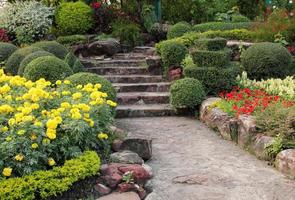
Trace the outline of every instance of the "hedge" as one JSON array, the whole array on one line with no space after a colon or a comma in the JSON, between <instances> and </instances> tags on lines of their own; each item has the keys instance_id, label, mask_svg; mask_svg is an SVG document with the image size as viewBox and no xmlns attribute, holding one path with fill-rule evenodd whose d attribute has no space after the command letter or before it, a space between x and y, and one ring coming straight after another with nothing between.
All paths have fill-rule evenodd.
<instances>
[{"instance_id":1,"label":"hedge","mask_svg":"<svg viewBox=\"0 0 295 200\"><path fill-rule=\"evenodd\" d=\"M11 54L17 50L17 47L14 45L10 43L2 42L0 42L0 63L8 59Z\"/></svg>"},{"instance_id":2,"label":"hedge","mask_svg":"<svg viewBox=\"0 0 295 200\"><path fill-rule=\"evenodd\" d=\"M0 199L10 200L23 199L45 199L49 197L56 196L70 189L73 184L78 181L97 174L99 170L100 166L100 159L96 152L91 151L87 151L78 157L71 160L66 161L63 166L55 167L51 170L45 171L37 171L30 175L25 176L20 178L13 178L5 179L0 181Z\"/></svg>"},{"instance_id":3,"label":"hedge","mask_svg":"<svg viewBox=\"0 0 295 200\"><path fill-rule=\"evenodd\" d=\"M71 35L67 36L62 36L58 37L56 41L61 44L64 45L69 46L73 45L80 44L87 42L87 36L83 35Z\"/></svg>"},{"instance_id":4,"label":"hedge","mask_svg":"<svg viewBox=\"0 0 295 200\"><path fill-rule=\"evenodd\" d=\"M55 41L42 41L33 44L32 47L35 47L40 48L53 54L57 57L61 59L64 59L68 53L68 51L64 46L59 43Z\"/></svg>"},{"instance_id":5,"label":"hedge","mask_svg":"<svg viewBox=\"0 0 295 200\"><path fill-rule=\"evenodd\" d=\"M196 50L192 50L191 54L194 62L198 67L214 67L221 68L228 64L230 61L231 55L231 51L228 49L221 50L219 51L214 51L202 50L194 49Z\"/></svg>"},{"instance_id":6,"label":"hedge","mask_svg":"<svg viewBox=\"0 0 295 200\"><path fill-rule=\"evenodd\" d=\"M193 27L193 31L200 32L205 32L211 30L218 30L222 31L226 30L243 29L250 29L258 23L252 22L209 22L207 23L198 24L194 26Z\"/></svg>"},{"instance_id":7,"label":"hedge","mask_svg":"<svg viewBox=\"0 0 295 200\"><path fill-rule=\"evenodd\" d=\"M183 35L186 33L191 31L192 29L190 24L185 22L180 22L170 27L170 29L169 29L167 34L167 38L170 39L182 36Z\"/></svg>"},{"instance_id":8,"label":"hedge","mask_svg":"<svg viewBox=\"0 0 295 200\"><path fill-rule=\"evenodd\" d=\"M195 42L196 46L199 50L203 50L216 51L221 50L225 48L227 43L227 40L223 38L201 38Z\"/></svg>"}]
</instances>

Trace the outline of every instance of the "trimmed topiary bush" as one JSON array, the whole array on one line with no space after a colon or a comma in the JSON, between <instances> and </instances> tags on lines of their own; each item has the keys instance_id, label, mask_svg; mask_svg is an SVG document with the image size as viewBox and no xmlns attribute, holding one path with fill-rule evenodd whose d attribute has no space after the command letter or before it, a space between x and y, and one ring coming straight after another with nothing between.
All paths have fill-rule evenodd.
<instances>
[{"instance_id":1,"label":"trimmed topiary bush","mask_svg":"<svg viewBox=\"0 0 295 200\"><path fill-rule=\"evenodd\" d=\"M228 68L222 69L213 67L209 67L205 68L203 67L189 66L185 68L184 69L184 73L185 77L194 78L199 80L203 85L205 89L206 93L210 94L211 95L217 95L221 92L226 91L230 91L235 84L237 76L242 73L243 69L238 63L231 63L231 64Z\"/></svg>"},{"instance_id":2,"label":"trimmed topiary bush","mask_svg":"<svg viewBox=\"0 0 295 200\"><path fill-rule=\"evenodd\" d=\"M258 80L272 78L283 78L289 74L289 68L291 61L291 55L286 48L279 44L266 42L264 43L255 44L242 53L241 60L244 67L247 72L250 79L256 79Z\"/></svg>"},{"instance_id":3,"label":"trimmed topiary bush","mask_svg":"<svg viewBox=\"0 0 295 200\"><path fill-rule=\"evenodd\" d=\"M117 96L116 90L113 86L108 80L103 77L96 74L85 72L80 72L66 78L67 80L71 81L72 84L81 85L85 85L89 83L94 84L101 84L102 86L101 90L102 92L106 92L108 95L108 99L113 100L113 102L116 98L116 94Z\"/></svg>"},{"instance_id":4,"label":"trimmed topiary bush","mask_svg":"<svg viewBox=\"0 0 295 200\"><path fill-rule=\"evenodd\" d=\"M10 43L2 42L0 42L0 63L8 59L11 54L17 50L17 47L14 45Z\"/></svg>"},{"instance_id":5,"label":"trimmed topiary bush","mask_svg":"<svg viewBox=\"0 0 295 200\"><path fill-rule=\"evenodd\" d=\"M223 38L201 38L195 42L196 46L199 50L203 50L216 51L221 50L225 48L227 43L227 40Z\"/></svg>"},{"instance_id":6,"label":"trimmed topiary bush","mask_svg":"<svg viewBox=\"0 0 295 200\"><path fill-rule=\"evenodd\" d=\"M196 49L191 52L191 54L195 64L199 67L214 67L221 68L228 64L230 61L231 51L228 49L217 51L200 50Z\"/></svg>"},{"instance_id":7,"label":"trimmed topiary bush","mask_svg":"<svg viewBox=\"0 0 295 200\"><path fill-rule=\"evenodd\" d=\"M63 45L67 45L69 46L79 44L86 43L88 39L87 38L85 35L70 35L68 36L62 36L58 37L56 41L61 44Z\"/></svg>"},{"instance_id":8,"label":"trimmed topiary bush","mask_svg":"<svg viewBox=\"0 0 295 200\"><path fill-rule=\"evenodd\" d=\"M231 18L232 22L251 22L251 20L245 16L240 14L233 14Z\"/></svg>"},{"instance_id":9,"label":"trimmed topiary bush","mask_svg":"<svg viewBox=\"0 0 295 200\"><path fill-rule=\"evenodd\" d=\"M22 76L26 67L30 62L39 57L48 56L54 56L54 55L46 51L41 50L41 51L34 52L28 55L24 58L20 64L18 71L18 75L21 75Z\"/></svg>"},{"instance_id":10,"label":"trimmed topiary bush","mask_svg":"<svg viewBox=\"0 0 295 200\"><path fill-rule=\"evenodd\" d=\"M93 11L90 6L89 6L83 2L79 1L75 2L70 2L62 3L56 13L55 19L56 21L57 27L62 35L83 34L87 32L93 26L94 22L93 15Z\"/></svg>"},{"instance_id":11,"label":"trimmed topiary bush","mask_svg":"<svg viewBox=\"0 0 295 200\"><path fill-rule=\"evenodd\" d=\"M44 56L46 57L41 57L37 58L28 64L24 72L24 77L33 81L35 81L41 78L43 78L48 81L54 82L58 80L61 80L73 74L73 70L69 67L67 63L60 59L52 56Z\"/></svg>"},{"instance_id":12,"label":"trimmed topiary bush","mask_svg":"<svg viewBox=\"0 0 295 200\"><path fill-rule=\"evenodd\" d=\"M18 71L18 69L22 60L28 55L34 52L41 51L42 49L35 47L27 47L16 50L10 57L9 57L5 65L5 71L11 74L16 75Z\"/></svg>"},{"instance_id":13,"label":"trimmed topiary bush","mask_svg":"<svg viewBox=\"0 0 295 200\"><path fill-rule=\"evenodd\" d=\"M168 31L167 38L170 39L174 38L179 37L192 30L191 25L185 22L180 22L176 24L171 27Z\"/></svg>"},{"instance_id":14,"label":"trimmed topiary bush","mask_svg":"<svg viewBox=\"0 0 295 200\"><path fill-rule=\"evenodd\" d=\"M201 83L201 82L196 79L190 78L185 78L176 81L173 83L170 89L170 94L171 92L170 98L170 102L173 107L177 109L178 108L193 108L201 104L202 101L205 97L205 92Z\"/></svg>"},{"instance_id":15,"label":"trimmed topiary bush","mask_svg":"<svg viewBox=\"0 0 295 200\"><path fill-rule=\"evenodd\" d=\"M212 30L212 31L219 30L223 31L225 30L242 29L249 29L256 25L256 23L252 22L235 22L237 23L229 22L210 22L206 23L198 24L194 26L193 27L193 31L202 32L204 32Z\"/></svg>"},{"instance_id":16,"label":"trimmed topiary bush","mask_svg":"<svg viewBox=\"0 0 295 200\"><path fill-rule=\"evenodd\" d=\"M68 53L68 51L64 46L59 43L55 41L42 41L33 44L32 47L36 47L44 50L45 51L49 52L53 54L57 57L61 59L64 59Z\"/></svg>"},{"instance_id":17,"label":"trimmed topiary bush","mask_svg":"<svg viewBox=\"0 0 295 200\"><path fill-rule=\"evenodd\" d=\"M82 63L80 61L73 53L69 52L65 58L65 61L70 67L73 71L74 73L81 72L83 71L84 67Z\"/></svg>"}]
</instances>

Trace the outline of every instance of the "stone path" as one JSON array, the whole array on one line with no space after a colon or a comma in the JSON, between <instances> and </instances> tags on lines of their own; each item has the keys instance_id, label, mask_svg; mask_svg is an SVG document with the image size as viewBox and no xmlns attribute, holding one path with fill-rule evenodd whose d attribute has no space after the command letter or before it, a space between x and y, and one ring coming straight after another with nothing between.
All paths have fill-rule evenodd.
<instances>
[{"instance_id":1,"label":"stone path","mask_svg":"<svg viewBox=\"0 0 295 200\"><path fill-rule=\"evenodd\" d=\"M154 200L295 200L295 180L291 180L286 178L272 167L241 149L233 143L222 139L200 122L194 119L179 117L161 117L157 118L126 118L117 120L117 126L126 130L131 133L136 135L147 136L153 138L153 159L147 163L153 167L155 175L153 182L155 192L160 198L150 198Z\"/></svg>"}]
</instances>

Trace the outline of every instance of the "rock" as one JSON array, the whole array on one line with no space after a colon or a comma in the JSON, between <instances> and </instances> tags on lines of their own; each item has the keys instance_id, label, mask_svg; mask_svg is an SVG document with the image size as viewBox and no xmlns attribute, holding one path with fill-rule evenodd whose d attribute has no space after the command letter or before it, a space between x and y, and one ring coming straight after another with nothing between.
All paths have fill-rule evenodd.
<instances>
[{"instance_id":1,"label":"rock","mask_svg":"<svg viewBox=\"0 0 295 200\"><path fill-rule=\"evenodd\" d=\"M140 199L144 199L147 195L147 194L146 190L142 187L139 187L137 191L138 195L139 195Z\"/></svg>"},{"instance_id":2,"label":"rock","mask_svg":"<svg viewBox=\"0 0 295 200\"><path fill-rule=\"evenodd\" d=\"M137 190L137 186L136 188L135 184L127 183L120 183L118 186L118 188L121 193L126 192L135 191Z\"/></svg>"},{"instance_id":3,"label":"rock","mask_svg":"<svg viewBox=\"0 0 295 200\"><path fill-rule=\"evenodd\" d=\"M115 135L116 136L120 139L124 139L127 135L124 130L118 128L114 126L111 126L110 129Z\"/></svg>"},{"instance_id":4,"label":"rock","mask_svg":"<svg viewBox=\"0 0 295 200\"><path fill-rule=\"evenodd\" d=\"M153 177L153 172L152 168L148 165L147 164L143 164L142 167L148 172L150 177Z\"/></svg>"},{"instance_id":5,"label":"rock","mask_svg":"<svg viewBox=\"0 0 295 200\"><path fill-rule=\"evenodd\" d=\"M111 174L113 175L108 175L102 176L103 179L108 186L112 188L116 188L118 184L120 184L122 181L122 176L119 174Z\"/></svg>"},{"instance_id":6,"label":"rock","mask_svg":"<svg viewBox=\"0 0 295 200\"><path fill-rule=\"evenodd\" d=\"M151 178L149 174L141 165L134 164L132 165L127 165L119 167L118 169L124 174L127 172L133 172L133 176L136 182L139 183L143 183L150 178Z\"/></svg>"},{"instance_id":7,"label":"rock","mask_svg":"<svg viewBox=\"0 0 295 200\"><path fill-rule=\"evenodd\" d=\"M145 199L146 200L163 200L157 193L153 192L149 194Z\"/></svg>"},{"instance_id":8,"label":"rock","mask_svg":"<svg viewBox=\"0 0 295 200\"><path fill-rule=\"evenodd\" d=\"M205 122L208 126L214 129L217 129L223 138L229 140L237 141L238 124L237 119L231 117L226 113L219 109L211 106L220 99L218 98L211 98L205 101L204 101L201 107L201 118L200 116L201 121Z\"/></svg>"},{"instance_id":9,"label":"rock","mask_svg":"<svg viewBox=\"0 0 295 200\"><path fill-rule=\"evenodd\" d=\"M256 134L256 126L255 119L252 117L254 116L244 115L240 115L238 119L238 145L244 148L248 147L252 142L253 139Z\"/></svg>"},{"instance_id":10,"label":"rock","mask_svg":"<svg viewBox=\"0 0 295 200\"><path fill-rule=\"evenodd\" d=\"M151 139L139 138L128 138L124 140L121 146L121 149L124 150L128 150L132 151L136 153L142 158L145 160L149 160L152 156L152 141Z\"/></svg>"},{"instance_id":11,"label":"rock","mask_svg":"<svg viewBox=\"0 0 295 200\"><path fill-rule=\"evenodd\" d=\"M144 162L140 156L136 153L126 150L125 151L119 152L114 153L110 155L110 161L115 163L132 164L143 164Z\"/></svg>"},{"instance_id":12,"label":"rock","mask_svg":"<svg viewBox=\"0 0 295 200\"><path fill-rule=\"evenodd\" d=\"M124 193L113 193L106 196L102 197L96 200L140 200L140 198L137 193L133 192L128 192Z\"/></svg>"},{"instance_id":13,"label":"rock","mask_svg":"<svg viewBox=\"0 0 295 200\"><path fill-rule=\"evenodd\" d=\"M108 187L102 184L99 183L95 185L94 188L100 195L106 195L110 193L111 191L112 190Z\"/></svg>"},{"instance_id":14,"label":"rock","mask_svg":"<svg viewBox=\"0 0 295 200\"><path fill-rule=\"evenodd\" d=\"M260 159L265 160L271 160L271 159L267 154L265 151L266 146L273 142L274 140L274 138L272 137L261 135L257 135L254 142L253 142L252 146L252 150L256 156Z\"/></svg>"},{"instance_id":15,"label":"rock","mask_svg":"<svg viewBox=\"0 0 295 200\"><path fill-rule=\"evenodd\" d=\"M145 190L149 193L151 193L153 190L153 183L152 179L151 179L147 181L144 186Z\"/></svg>"},{"instance_id":16,"label":"rock","mask_svg":"<svg viewBox=\"0 0 295 200\"><path fill-rule=\"evenodd\" d=\"M177 80L181 78L182 78L183 74L182 72L182 68L180 67L174 67L170 68L168 72L169 78L170 81Z\"/></svg>"},{"instance_id":17,"label":"rock","mask_svg":"<svg viewBox=\"0 0 295 200\"><path fill-rule=\"evenodd\" d=\"M122 176L123 174L118 168L123 165L117 164L111 164L107 165L102 165L100 170L101 172L102 177L101 177L108 186L112 188L116 188L117 185L122 182Z\"/></svg>"},{"instance_id":18,"label":"rock","mask_svg":"<svg viewBox=\"0 0 295 200\"><path fill-rule=\"evenodd\" d=\"M105 55L112 56L120 51L121 47L119 42L117 40L113 39L108 39L110 40L101 40L93 42L88 45L88 51L89 51L91 55Z\"/></svg>"},{"instance_id":19,"label":"rock","mask_svg":"<svg viewBox=\"0 0 295 200\"><path fill-rule=\"evenodd\" d=\"M119 152L121 148L121 146L123 142L122 140L117 139L113 141L112 146L112 150L115 152Z\"/></svg>"},{"instance_id":20,"label":"rock","mask_svg":"<svg viewBox=\"0 0 295 200\"><path fill-rule=\"evenodd\" d=\"M275 161L275 165L278 170L284 174L292 178L294 178L295 176L295 149L286 149L288 150L281 151L277 156Z\"/></svg>"},{"instance_id":21,"label":"rock","mask_svg":"<svg viewBox=\"0 0 295 200\"><path fill-rule=\"evenodd\" d=\"M148 71L153 74L158 74L159 76L162 72L162 62L161 57L156 55L157 56L150 56L146 58L146 62L148 66Z\"/></svg>"}]
</instances>

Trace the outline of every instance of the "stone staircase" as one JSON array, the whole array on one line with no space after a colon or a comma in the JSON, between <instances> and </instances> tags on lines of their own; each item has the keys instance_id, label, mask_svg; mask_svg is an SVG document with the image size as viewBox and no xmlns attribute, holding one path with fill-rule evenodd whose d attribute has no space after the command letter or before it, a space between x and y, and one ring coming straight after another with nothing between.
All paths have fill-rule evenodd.
<instances>
[{"instance_id":1,"label":"stone staircase","mask_svg":"<svg viewBox=\"0 0 295 200\"><path fill-rule=\"evenodd\" d=\"M119 105L117 109L117 118L130 117L142 117L165 116L172 115L173 111L169 104L169 93L170 83L165 81L162 75L156 74L149 72L146 60L147 55L150 48L148 47L136 47L132 53L120 53L113 56L112 59L97 59L93 58L81 59L88 72L96 73L103 76L113 83L118 92L117 101Z\"/></svg>"}]
</instances>

